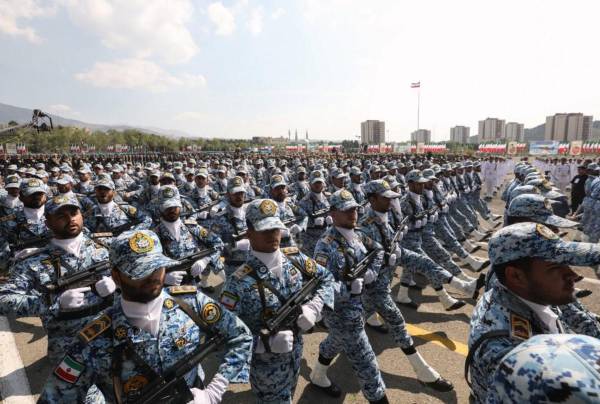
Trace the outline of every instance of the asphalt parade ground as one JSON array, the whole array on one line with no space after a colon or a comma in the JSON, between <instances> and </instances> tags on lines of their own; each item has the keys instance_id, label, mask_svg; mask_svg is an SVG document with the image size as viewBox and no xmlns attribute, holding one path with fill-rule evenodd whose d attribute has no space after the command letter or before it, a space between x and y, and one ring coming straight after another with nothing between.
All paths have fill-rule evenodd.
<instances>
[{"instance_id":1,"label":"asphalt parade ground","mask_svg":"<svg viewBox=\"0 0 600 404\"><path fill-rule=\"evenodd\" d=\"M406 308L401 309L418 349L426 360L444 377L454 384L455 390L448 393L439 393L419 383L403 353L395 344L390 334L383 335L368 329L367 333L376 354L390 403L468 403L469 390L463 377L464 363L468 350L467 345L469 322L474 302L466 299L468 304L459 310L447 313L442 307L432 289L428 287L421 292L411 290L411 298L421 304L417 310ZM53 367L46 358L47 338L38 318L10 318L0 317L0 392L5 403L27 403L34 402L42 389L45 379L51 374ZM328 398L308 383L310 370L317 360L319 343L326 337L325 332L318 331L306 336L300 375L294 398L294 403L366 403L350 365L344 355L339 355L328 371L329 378L340 386L343 392L342 397L338 399ZM591 268L575 268L585 279L578 283L577 287L590 289L594 294L583 299L583 303L594 312L600 312L600 283ZM231 385L222 403L253 403L254 399L249 384ZM204 367L209 377L213 375L218 364L211 356ZM495 214L503 214L503 204L497 197L489 204ZM392 294L397 292L398 280L396 276L393 285ZM485 258L485 251L479 251L476 255ZM219 280L215 277L212 281L216 285ZM477 276L473 272L465 271L469 275Z\"/></svg>"}]
</instances>

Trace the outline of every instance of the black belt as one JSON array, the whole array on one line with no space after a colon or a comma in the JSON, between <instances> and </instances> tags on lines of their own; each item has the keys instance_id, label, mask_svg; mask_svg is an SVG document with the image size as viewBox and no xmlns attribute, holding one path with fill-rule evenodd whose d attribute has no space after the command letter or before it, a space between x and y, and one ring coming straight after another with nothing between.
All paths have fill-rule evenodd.
<instances>
[{"instance_id":1,"label":"black belt","mask_svg":"<svg viewBox=\"0 0 600 404\"><path fill-rule=\"evenodd\" d=\"M59 312L57 316L57 320L74 320L96 315L101 311L109 307L113 304L113 295L104 299L101 303L89 306L81 310L63 312Z\"/></svg>"}]
</instances>

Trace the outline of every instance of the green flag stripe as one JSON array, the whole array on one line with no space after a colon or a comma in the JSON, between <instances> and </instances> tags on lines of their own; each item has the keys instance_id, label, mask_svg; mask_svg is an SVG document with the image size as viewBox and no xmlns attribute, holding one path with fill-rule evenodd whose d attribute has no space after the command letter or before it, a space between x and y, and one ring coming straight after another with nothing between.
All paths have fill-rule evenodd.
<instances>
[{"instance_id":1,"label":"green flag stripe","mask_svg":"<svg viewBox=\"0 0 600 404\"><path fill-rule=\"evenodd\" d=\"M64 360L65 364L69 367L76 371L80 371L79 372L83 369L83 365L82 365L74 360L68 356L66 356Z\"/></svg>"}]
</instances>

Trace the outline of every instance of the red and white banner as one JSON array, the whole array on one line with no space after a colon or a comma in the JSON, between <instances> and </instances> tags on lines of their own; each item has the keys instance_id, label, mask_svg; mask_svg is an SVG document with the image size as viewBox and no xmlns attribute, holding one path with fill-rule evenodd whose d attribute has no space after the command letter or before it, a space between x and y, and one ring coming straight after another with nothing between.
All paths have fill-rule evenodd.
<instances>
[{"instance_id":1,"label":"red and white banner","mask_svg":"<svg viewBox=\"0 0 600 404\"><path fill-rule=\"evenodd\" d=\"M479 145L478 151L482 153L493 154L504 154L506 153L507 145L503 143L501 144L497 143L495 144L487 144Z\"/></svg>"},{"instance_id":2,"label":"red and white banner","mask_svg":"<svg viewBox=\"0 0 600 404\"><path fill-rule=\"evenodd\" d=\"M420 80L419 82L415 82L411 83L411 88L420 88Z\"/></svg>"}]
</instances>

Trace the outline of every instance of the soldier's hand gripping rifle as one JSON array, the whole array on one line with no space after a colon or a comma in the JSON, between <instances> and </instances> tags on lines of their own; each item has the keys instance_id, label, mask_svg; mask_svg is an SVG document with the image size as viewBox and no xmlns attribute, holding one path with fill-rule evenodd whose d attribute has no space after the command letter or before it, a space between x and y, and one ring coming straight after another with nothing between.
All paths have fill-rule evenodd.
<instances>
[{"instance_id":1,"label":"soldier's hand gripping rifle","mask_svg":"<svg viewBox=\"0 0 600 404\"><path fill-rule=\"evenodd\" d=\"M122 233L129 230L135 226L141 223L139 220L131 220L130 222L126 223L115 228L111 231L103 232L91 233L90 237L93 239L105 238L116 237ZM98 218L104 218L100 215L97 215Z\"/></svg>"},{"instance_id":2,"label":"soldier's hand gripping rifle","mask_svg":"<svg viewBox=\"0 0 600 404\"><path fill-rule=\"evenodd\" d=\"M313 277L307 282L303 284L302 288L296 292L275 312L273 316L265 321L264 327L259 331L260 337L264 340L282 330L292 330L296 335L299 331L296 321L302 312L301 307L312 295L318 286L320 279L317 277Z\"/></svg>"},{"instance_id":3,"label":"soldier's hand gripping rifle","mask_svg":"<svg viewBox=\"0 0 600 404\"><path fill-rule=\"evenodd\" d=\"M138 398L133 401L136 404L152 404L156 403L181 404L187 404L194 399L185 379L186 375L200 364L208 355L219 347L226 339L219 334L216 334L189 354L185 356L160 376L157 380L153 380L142 389Z\"/></svg>"},{"instance_id":4,"label":"soldier's hand gripping rifle","mask_svg":"<svg viewBox=\"0 0 600 404\"><path fill-rule=\"evenodd\" d=\"M353 267L348 270L344 272L344 279L348 284L355 280L362 277L367 270L372 261L382 252L381 249L373 249L360 261Z\"/></svg>"},{"instance_id":5,"label":"soldier's hand gripping rifle","mask_svg":"<svg viewBox=\"0 0 600 404\"><path fill-rule=\"evenodd\" d=\"M45 287L48 292L56 295L60 294L69 289L85 287L91 287L93 292L96 293L95 288L95 283L102 279L102 277L108 275L111 268L109 260L102 261L91 266L82 271L59 277L55 283L46 285Z\"/></svg>"},{"instance_id":6,"label":"soldier's hand gripping rifle","mask_svg":"<svg viewBox=\"0 0 600 404\"><path fill-rule=\"evenodd\" d=\"M165 272L185 271L188 275L183 279L182 283L189 283L194 278L191 273L191 268L193 264L197 261L201 259L210 256L218 250L215 248L208 248L196 252L177 260L179 263L174 266L167 268Z\"/></svg>"}]
</instances>

